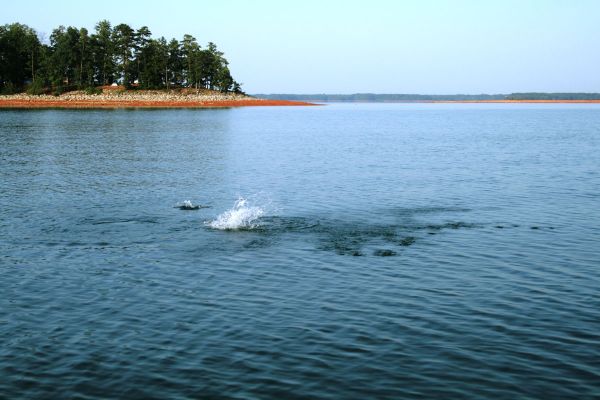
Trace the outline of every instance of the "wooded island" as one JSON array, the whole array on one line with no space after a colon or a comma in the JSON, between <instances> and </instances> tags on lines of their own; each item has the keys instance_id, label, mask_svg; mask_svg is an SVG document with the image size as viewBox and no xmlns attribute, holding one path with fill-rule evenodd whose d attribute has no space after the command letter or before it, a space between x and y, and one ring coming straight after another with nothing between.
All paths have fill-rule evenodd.
<instances>
[{"instance_id":1,"label":"wooded island","mask_svg":"<svg viewBox=\"0 0 600 400\"><path fill-rule=\"evenodd\" d=\"M127 89L155 89L188 88L216 90L225 93L241 93L241 85L232 78L228 65L228 61L214 43L210 42L203 49L192 35L187 34L181 39L152 38L150 29L145 26L135 30L124 22L113 27L109 21L104 20L95 24L95 31L90 34L86 28L67 27L61 26L53 30L46 44L36 31L26 25L16 23L0 26L0 94L11 94L25 92L33 95L48 93L57 95L70 90L85 90L89 95L97 92L97 87L117 84Z\"/></svg>"},{"instance_id":2,"label":"wooded island","mask_svg":"<svg viewBox=\"0 0 600 400\"><path fill-rule=\"evenodd\" d=\"M160 38L152 38L149 28L144 26L136 30L123 23L113 27L109 21L104 20L96 23L94 32L90 34L87 29L61 26L53 30L47 41L33 29L25 25L16 23L0 26L0 108L117 108L126 107L185 108L311 105L307 102L259 99L246 95L241 89L241 85L231 75L228 61L214 43L210 42L203 48L192 35L185 34L181 40Z\"/></svg>"}]
</instances>

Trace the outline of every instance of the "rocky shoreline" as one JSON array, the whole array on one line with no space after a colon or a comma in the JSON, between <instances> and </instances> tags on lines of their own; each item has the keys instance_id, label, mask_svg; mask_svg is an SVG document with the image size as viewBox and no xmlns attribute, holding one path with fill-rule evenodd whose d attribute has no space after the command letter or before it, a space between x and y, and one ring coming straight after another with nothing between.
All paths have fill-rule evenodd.
<instances>
[{"instance_id":1,"label":"rocky shoreline","mask_svg":"<svg viewBox=\"0 0 600 400\"><path fill-rule=\"evenodd\" d=\"M202 108L252 106L289 106L314 105L310 103L297 101L275 100L268 100L256 98L241 94L219 92L204 90L153 91L147 90L135 90L127 91L119 90L109 91L105 90L100 94L88 94L83 91L75 91L64 93L59 96L18 94L12 95L0 95L0 108L128 108L132 107L159 108Z\"/></svg>"}]
</instances>

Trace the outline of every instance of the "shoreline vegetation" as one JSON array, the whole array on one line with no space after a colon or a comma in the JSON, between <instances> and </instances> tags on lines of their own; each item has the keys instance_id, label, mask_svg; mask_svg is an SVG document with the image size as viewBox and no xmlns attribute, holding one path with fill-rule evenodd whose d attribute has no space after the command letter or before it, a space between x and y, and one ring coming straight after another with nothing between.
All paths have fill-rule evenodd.
<instances>
[{"instance_id":1,"label":"shoreline vegetation","mask_svg":"<svg viewBox=\"0 0 600 400\"><path fill-rule=\"evenodd\" d=\"M261 99L246 95L231 74L228 61L214 43L210 42L203 48L192 35L185 34L180 42L176 39L153 38L149 28L144 26L136 30L126 24L119 24L113 27L109 21L105 20L96 23L94 32L90 33L84 28L60 26L53 30L47 41L29 26L18 23L0 25L0 108L201 108L255 106L296 106L313 105L307 102L276 99Z\"/></svg>"},{"instance_id":2,"label":"shoreline vegetation","mask_svg":"<svg viewBox=\"0 0 600 400\"><path fill-rule=\"evenodd\" d=\"M223 93L244 94L239 83L232 76L227 59L214 43L210 42L203 48L192 35L186 34L180 39L153 38L150 29L144 26L136 30L126 24L121 23L113 27L109 21L105 20L96 23L94 32L90 34L86 28L60 26L53 30L47 41L28 25L17 23L0 25L0 94L7 95L26 93L30 95L53 95L57 97L66 92L85 91L87 95L101 93L100 87L122 87L127 90L141 90L206 89Z\"/></svg>"}]
</instances>

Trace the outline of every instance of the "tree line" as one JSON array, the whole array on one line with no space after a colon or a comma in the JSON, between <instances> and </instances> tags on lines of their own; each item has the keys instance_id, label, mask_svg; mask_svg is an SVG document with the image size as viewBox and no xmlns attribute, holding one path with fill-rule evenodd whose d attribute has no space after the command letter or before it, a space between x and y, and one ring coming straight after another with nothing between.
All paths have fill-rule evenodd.
<instances>
[{"instance_id":1,"label":"tree line","mask_svg":"<svg viewBox=\"0 0 600 400\"><path fill-rule=\"evenodd\" d=\"M149 28L144 26L136 30L123 23L113 27L109 21L103 20L95 24L95 31L90 34L86 28L60 26L52 31L48 43L43 43L36 31L24 24L16 23L0 26L0 92L8 94L26 91L32 94L40 94L49 91L60 93L67 90L82 89L94 91L96 87L116 83L129 88L152 89L167 89L185 87L198 89L203 88L228 92L241 92L240 84L232 78L224 53L218 50L216 45L211 42L203 49L193 36L186 34L181 41L174 39L167 41L164 37L152 38Z\"/></svg>"},{"instance_id":2,"label":"tree line","mask_svg":"<svg viewBox=\"0 0 600 400\"><path fill-rule=\"evenodd\" d=\"M545 93L531 92L529 93L493 94L462 94L440 95L404 94L382 94L366 93L344 94L256 94L254 95L261 98L270 99L299 101L334 102L416 102L439 101L480 101L503 100L600 100L600 93Z\"/></svg>"},{"instance_id":3,"label":"tree line","mask_svg":"<svg viewBox=\"0 0 600 400\"><path fill-rule=\"evenodd\" d=\"M600 100L600 93L572 93L568 92L560 93L531 92L530 92L526 93L513 93L506 96L506 100Z\"/></svg>"},{"instance_id":4,"label":"tree line","mask_svg":"<svg viewBox=\"0 0 600 400\"><path fill-rule=\"evenodd\" d=\"M498 94L484 94L470 95L466 94L448 95L434 95L412 94L387 94L365 93L356 93L354 94L256 94L257 97L269 99L300 101L343 102L397 102L442 101L467 100L500 100L504 99L506 95Z\"/></svg>"}]
</instances>

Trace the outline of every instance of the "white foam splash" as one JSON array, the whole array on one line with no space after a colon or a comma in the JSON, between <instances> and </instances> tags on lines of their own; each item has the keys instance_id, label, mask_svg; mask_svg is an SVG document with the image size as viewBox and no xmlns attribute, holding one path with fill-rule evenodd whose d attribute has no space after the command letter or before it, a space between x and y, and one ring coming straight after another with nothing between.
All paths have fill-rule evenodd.
<instances>
[{"instance_id":1,"label":"white foam splash","mask_svg":"<svg viewBox=\"0 0 600 400\"><path fill-rule=\"evenodd\" d=\"M193 203L189 200L187 200L183 201L180 205L181 207L192 208L194 207Z\"/></svg>"},{"instance_id":2,"label":"white foam splash","mask_svg":"<svg viewBox=\"0 0 600 400\"><path fill-rule=\"evenodd\" d=\"M213 221L206 222L206 224L212 228L222 230L228 230L251 229L257 227L258 225L256 221L264 214L264 210L262 208L255 206L250 206L247 200L241 197L235 202L235 203L233 208L221 214Z\"/></svg>"}]
</instances>

